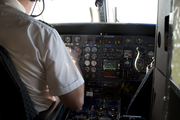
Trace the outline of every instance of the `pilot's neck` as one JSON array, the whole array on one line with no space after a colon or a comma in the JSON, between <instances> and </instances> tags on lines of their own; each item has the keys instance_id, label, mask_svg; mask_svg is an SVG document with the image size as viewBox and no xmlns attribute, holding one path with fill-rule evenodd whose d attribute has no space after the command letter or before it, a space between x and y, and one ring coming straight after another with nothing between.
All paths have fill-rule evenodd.
<instances>
[{"instance_id":1,"label":"pilot's neck","mask_svg":"<svg viewBox=\"0 0 180 120\"><path fill-rule=\"evenodd\" d=\"M32 8L34 4L35 3L29 0L18 0L24 7L26 10L26 14L30 14Z\"/></svg>"}]
</instances>

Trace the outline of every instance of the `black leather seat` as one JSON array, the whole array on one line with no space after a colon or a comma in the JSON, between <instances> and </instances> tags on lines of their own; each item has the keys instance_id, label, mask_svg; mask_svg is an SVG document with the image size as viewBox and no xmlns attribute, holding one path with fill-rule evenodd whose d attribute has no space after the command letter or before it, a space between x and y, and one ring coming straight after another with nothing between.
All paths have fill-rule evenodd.
<instances>
[{"instance_id":1,"label":"black leather seat","mask_svg":"<svg viewBox=\"0 0 180 120\"><path fill-rule=\"evenodd\" d=\"M57 102L52 105L47 111L42 112L39 114L37 114L33 104L26 88L20 78L7 51L4 47L0 45L0 71L1 75L0 84L0 97L1 95L0 102L0 120L56 120L56 119L60 112L61 112L61 116L63 117L63 112L66 111L66 107L60 102Z\"/></svg>"}]
</instances>

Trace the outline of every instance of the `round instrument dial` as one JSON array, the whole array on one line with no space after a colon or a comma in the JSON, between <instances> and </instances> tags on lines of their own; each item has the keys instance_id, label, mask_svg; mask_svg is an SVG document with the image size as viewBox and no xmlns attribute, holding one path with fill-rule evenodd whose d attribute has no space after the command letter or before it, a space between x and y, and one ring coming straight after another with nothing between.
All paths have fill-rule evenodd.
<instances>
[{"instance_id":1,"label":"round instrument dial","mask_svg":"<svg viewBox=\"0 0 180 120\"><path fill-rule=\"evenodd\" d=\"M86 72L90 72L90 68L88 67L86 67L85 70Z\"/></svg>"},{"instance_id":2,"label":"round instrument dial","mask_svg":"<svg viewBox=\"0 0 180 120\"><path fill-rule=\"evenodd\" d=\"M96 53L97 52L97 48L95 47L93 47L92 50L93 53Z\"/></svg>"},{"instance_id":3,"label":"round instrument dial","mask_svg":"<svg viewBox=\"0 0 180 120\"><path fill-rule=\"evenodd\" d=\"M139 38L137 38L136 41L137 44L142 44L143 43L143 39Z\"/></svg>"},{"instance_id":4,"label":"round instrument dial","mask_svg":"<svg viewBox=\"0 0 180 120\"><path fill-rule=\"evenodd\" d=\"M116 52L121 53L121 51L122 53L121 48L116 48Z\"/></svg>"},{"instance_id":5,"label":"round instrument dial","mask_svg":"<svg viewBox=\"0 0 180 120\"><path fill-rule=\"evenodd\" d=\"M103 49L102 47L102 52L106 53L108 50L105 46Z\"/></svg>"},{"instance_id":6,"label":"round instrument dial","mask_svg":"<svg viewBox=\"0 0 180 120\"><path fill-rule=\"evenodd\" d=\"M92 67L91 70L91 72L95 73L97 71L96 67Z\"/></svg>"},{"instance_id":7,"label":"round instrument dial","mask_svg":"<svg viewBox=\"0 0 180 120\"><path fill-rule=\"evenodd\" d=\"M109 52L113 53L115 51L114 48L109 48Z\"/></svg>"},{"instance_id":8,"label":"round instrument dial","mask_svg":"<svg viewBox=\"0 0 180 120\"><path fill-rule=\"evenodd\" d=\"M88 53L86 53L84 57L86 58L84 59L89 59L90 58L90 54Z\"/></svg>"},{"instance_id":9,"label":"round instrument dial","mask_svg":"<svg viewBox=\"0 0 180 120\"><path fill-rule=\"evenodd\" d=\"M125 41L126 44L130 44L132 42L131 38L126 38Z\"/></svg>"},{"instance_id":10,"label":"round instrument dial","mask_svg":"<svg viewBox=\"0 0 180 120\"><path fill-rule=\"evenodd\" d=\"M91 65L94 66L98 65L97 64L97 62L93 60L92 62L91 60Z\"/></svg>"},{"instance_id":11,"label":"round instrument dial","mask_svg":"<svg viewBox=\"0 0 180 120\"><path fill-rule=\"evenodd\" d=\"M92 74L91 77L92 79L96 79L96 75L94 74Z\"/></svg>"},{"instance_id":12,"label":"round instrument dial","mask_svg":"<svg viewBox=\"0 0 180 120\"><path fill-rule=\"evenodd\" d=\"M91 51L90 47L86 47L85 50L85 52L90 52Z\"/></svg>"},{"instance_id":13,"label":"round instrument dial","mask_svg":"<svg viewBox=\"0 0 180 120\"><path fill-rule=\"evenodd\" d=\"M97 54L92 54L91 57L93 59L97 59Z\"/></svg>"},{"instance_id":14,"label":"round instrument dial","mask_svg":"<svg viewBox=\"0 0 180 120\"><path fill-rule=\"evenodd\" d=\"M82 39L78 36L76 37L75 38L75 42L80 42L81 40Z\"/></svg>"},{"instance_id":15,"label":"round instrument dial","mask_svg":"<svg viewBox=\"0 0 180 120\"><path fill-rule=\"evenodd\" d=\"M64 37L66 38L64 39L66 43L70 43L71 39L71 37L67 36L68 37Z\"/></svg>"},{"instance_id":16,"label":"round instrument dial","mask_svg":"<svg viewBox=\"0 0 180 120\"><path fill-rule=\"evenodd\" d=\"M90 76L89 74L85 74L85 78L87 79L91 77Z\"/></svg>"},{"instance_id":17,"label":"round instrument dial","mask_svg":"<svg viewBox=\"0 0 180 120\"><path fill-rule=\"evenodd\" d=\"M124 62L124 65L127 67L129 67L131 64L132 63L128 60Z\"/></svg>"},{"instance_id":18,"label":"round instrument dial","mask_svg":"<svg viewBox=\"0 0 180 120\"><path fill-rule=\"evenodd\" d=\"M91 65L90 64L90 61L88 60L87 60L83 63L87 66Z\"/></svg>"}]
</instances>

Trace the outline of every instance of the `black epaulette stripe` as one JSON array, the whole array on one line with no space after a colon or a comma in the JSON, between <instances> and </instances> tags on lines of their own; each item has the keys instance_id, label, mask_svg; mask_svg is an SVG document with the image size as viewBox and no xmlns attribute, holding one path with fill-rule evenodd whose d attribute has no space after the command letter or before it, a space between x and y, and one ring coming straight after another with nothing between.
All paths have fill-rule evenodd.
<instances>
[{"instance_id":1,"label":"black epaulette stripe","mask_svg":"<svg viewBox=\"0 0 180 120\"><path fill-rule=\"evenodd\" d=\"M55 27L41 20L38 20L41 22L53 28Z\"/></svg>"}]
</instances>

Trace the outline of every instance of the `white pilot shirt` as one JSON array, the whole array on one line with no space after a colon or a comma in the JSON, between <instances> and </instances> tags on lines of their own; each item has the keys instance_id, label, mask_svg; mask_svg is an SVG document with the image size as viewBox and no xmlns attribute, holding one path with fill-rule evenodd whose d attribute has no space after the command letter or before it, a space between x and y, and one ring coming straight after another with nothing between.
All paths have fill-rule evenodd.
<instances>
[{"instance_id":1,"label":"white pilot shirt","mask_svg":"<svg viewBox=\"0 0 180 120\"><path fill-rule=\"evenodd\" d=\"M25 11L24 7L16 0L0 0L0 45L4 46L8 51L13 62L15 67L17 70L29 93L34 105L37 112L38 113L42 111L46 110L51 106L52 102L56 101L55 96L59 96L70 92L78 87L84 83L84 81L82 77L70 56L61 38L57 31L49 26L36 20L30 16L24 13Z\"/></svg>"}]
</instances>

